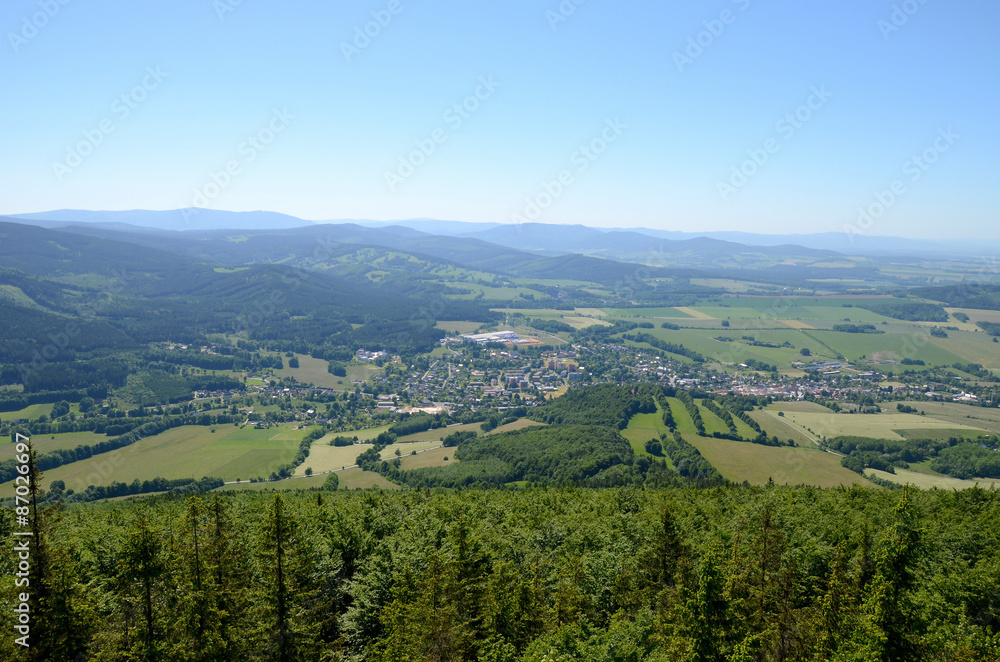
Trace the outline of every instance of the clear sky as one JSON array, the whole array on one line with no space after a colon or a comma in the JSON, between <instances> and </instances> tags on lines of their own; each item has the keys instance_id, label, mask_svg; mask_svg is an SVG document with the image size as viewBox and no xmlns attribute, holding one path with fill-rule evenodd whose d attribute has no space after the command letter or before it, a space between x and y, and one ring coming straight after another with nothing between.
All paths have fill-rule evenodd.
<instances>
[{"instance_id":1,"label":"clear sky","mask_svg":"<svg viewBox=\"0 0 1000 662\"><path fill-rule=\"evenodd\" d=\"M843 231L847 225L871 234L921 237L1000 236L997 210L1000 145L1000 4L992 0L716 0L705 2L614 0L390 0L331 2L296 0L5 0L0 8L0 83L4 137L0 162L0 214L61 209L170 209L190 206L283 212L314 220L430 218L509 222L516 216L542 222L699 231L798 232Z\"/></svg>"}]
</instances>

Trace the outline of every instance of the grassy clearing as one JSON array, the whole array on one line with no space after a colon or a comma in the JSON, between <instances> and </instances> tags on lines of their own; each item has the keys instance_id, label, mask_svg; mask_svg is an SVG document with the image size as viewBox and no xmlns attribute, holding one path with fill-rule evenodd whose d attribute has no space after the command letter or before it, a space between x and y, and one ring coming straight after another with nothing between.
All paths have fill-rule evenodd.
<instances>
[{"instance_id":1,"label":"grassy clearing","mask_svg":"<svg viewBox=\"0 0 1000 662\"><path fill-rule=\"evenodd\" d=\"M429 467L443 466L459 461L454 458L455 447L440 447L434 449L425 451L416 455L409 455L402 458L400 470L410 470Z\"/></svg>"},{"instance_id":2,"label":"grassy clearing","mask_svg":"<svg viewBox=\"0 0 1000 662\"><path fill-rule=\"evenodd\" d=\"M293 430L286 426L260 430L220 426L214 435L207 426L183 426L139 441L122 449L46 471L45 483L55 480L63 480L69 488L81 491L90 485L105 485L115 482L129 483L136 479L141 481L157 477L172 478L215 476L227 481L257 477L265 477L293 459L305 430Z\"/></svg>"},{"instance_id":3,"label":"grassy clearing","mask_svg":"<svg viewBox=\"0 0 1000 662\"><path fill-rule=\"evenodd\" d=\"M715 432L724 433L728 433L728 428L722 419L699 404L699 412L702 418L706 433L710 435Z\"/></svg>"},{"instance_id":4,"label":"grassy clearing","mask_svg":"<svg viewBox=\"0 0 1000 662\"><path fill-rule=\"evenodd\" d=\"M889 413L873 414L858 414L806 412L794 412L790 411L785 413L785 418L815 435L830 437L841 435L852 436L860 436L890 439L904 439L896 430L918 431L923 430L959 429L986 432L968 425L957 425L928 416L920 416L916 414Z\"/></svg>"},{"instance_id":5,"label":"grassy clearing","mask_svg":"<svg viewBox=\"0 0 1000 662\"><path fill-rule=\"evenodd\" d=\"M747 481L752 484L766 484L770 478L777 484L797 485L802 484L826 488L854 484L872 486L869 481L841 466L839 456L813 449L786 447L771 447L755 444L729 441L684 434L685 439L697 447L704 457L717 468L724 477L735 482Z\"/></svg>"},{"instance_id":6,"label":"grassy clearing","mask_svg":"<svg viewBox=\"0 0 1000 662\"><path fill-rule=\"evenodd\" d=\"M374 472L362 471L359 467L338 472L337 473L340 483L340 489L345 490L361 490L373 488L378 488L388 490L399 490L399 486L389 481L379 474Z\"/></svg>"},{"instance_id":7,"label":"grassy clearing","mask_svg":"<svg viewBox=\"0 0 1000 662\"><path fill-rule=\"evenodd\" d=\"M948 490L959 489L967 489L977 486L986 489L993 487L1000 488L1000 480L990 479L962 480L947 476L933 475L896 468L894 474L869 468L865 470L865 475L872 475L901 484L909 484L922 489L944 489Z\"/></svg>"},{"instance_id":8,"label":"grassy clearing","mask_svg":"<svg viewBox=\"0 0 1000 662\"><path fill-rule=\"evenodd\" d=\"M679 431L683 434L688 435L693 435L697 433L692 420L687 410L681 402L675 398L665 398L671 410L672 416Z\"/></svg>"},{"instance_id":9,"label":"grassy clearing","mask_svg":"<svg viewBox=\"0 0 1000 662\"><path fill-rule=\"evenodd\" d=\"M658 411L657 413L635 414L629 421L627 428L621 431L622 436L629 442L636 456L654 457L645 450L645 443L651 439L659 439L660 435L668 431L662 421L662 413Z\"/></svg>"},{"instance_id":10,"label":"grassy clearing","mask_svg":"<svg viewBox=\"0 0 1000 662\"><path fill-rule=\"evenodd\" d=\"M517 420L498 427L486 434L497 434L522 429L528 427L539 426L543 426L547 424L523 418Z\"/></svg>"}]
</instances>

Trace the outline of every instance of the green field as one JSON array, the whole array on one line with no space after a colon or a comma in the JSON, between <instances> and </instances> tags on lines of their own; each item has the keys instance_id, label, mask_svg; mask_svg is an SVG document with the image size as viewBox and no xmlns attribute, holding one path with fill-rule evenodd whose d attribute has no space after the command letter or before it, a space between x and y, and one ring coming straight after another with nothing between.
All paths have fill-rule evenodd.
<instances>
[{"instance_id":1,"label":"green field","mask_svg":"<svg viewBox=\"0 0 1000 662\"><path fill-rule=\"evenodd\" d=\"M389 481L379 474L374 472L364 471L359 468L353 468L337 472L338 478L340 482L339 489L344 490L362 490L376 488L391 490L399 490L399 486Z\"/></svg>"},{"instance_id":2,"label":"green field","mask_svg":"<svg viewBox=\"0 0 1000 662\"><path fill-rule=\"evenodd\" d=\"M757 422L765 433L769 436L776 436L783 441L791 438L798 447L816 448L818 444L813 436L782 418L777 416L776 412L757 410L749 413L750 417Z\"/></svg>"},{"instance_id":3,"label":"green field","mask_svg":"<svg viewBox=\"0 0 1000 662\"><path fill-rule=\"evenodd\" d=\"M397 441L399 443L426 441L438 441L442 440L447 436L455 432L470 430L479 432L482 424L477 422L467 424L453 425L441 428L432 429L399 437Z\"/></svg>"},{"instance_id":4,"label":"green field","mask_svg":"<svg viewBox=\"0 0 1000 662\"><path fill-rule=\"evenodd\" d=\"M45 472L44 483L62 479L69 488L82 492L89 485L107 485L114 482L142 481L157 477L172 478L215 476L227 481L257 477L265 477L293 459L306 430L294 430L286 426L260 430L220 426L214 435L207 426L183 426L139 441L124 448L50 470Z\"/></svg>"},{"instance_id":5,"label":"green field","mask_svg":"<svg viewBox=\"0 0 1000 662\"><path fill-rule=\"evenodd\" d=\"M669 342L679 343L713 360L730 365L752 359L775 365L782 371L789 372L793 361L805 359L798 352L803 348L811 349L812 360L834 360L842 357L853 362L864 362L874 357L898 360L903 357L923 360L928 366L950 365L956 362L973 362L1000 369L1000 353L987 335L975 329L974 325L964 325L962 331L948 331L948 338L930 338L927 329L935 323L896 320L855 306L873 300L843 297L829 299L813 298L730 297L690 307L622 308L599 309L611 321L618 319L636 322L652 321L656 328L641 330ZM879 334L832 331L834 324L849 323L875 324ZM659 329L660 321L670 321L683 327L677 330ZM753 342L771 344L777 347L761 347ZM886 365L885 370L892 371L904 369ZM906 369L923 370L923 366L907 366ZM729 327L722 327L723 319L729 323ZM752 336L752 342L742 337Z\"/></svg>"},{"instance_id":6,"label":"green field","mask_svg":"<svg viewBox=\"0 0 1000 662\"><path fill-rule=\"evenodd\" d=\"M447 333L455 335L473 333L484 325L480 322L460 321L440 321L435 324L435 328L443 330Z\"/></svg>"},{"instance_id":7,"label":"green field","mask_svg":"<svg viewBox=\"0 0 1000 662\"><path fill-rule=\"evenodd\" d=\"M871 486L870 482L853 472L841 466L839 456L813 449L786 447L772 447L755 444L688 435L684 435L725 478L737 482L747 481L752 484L766 484L770 478L777 484L798 485L802 484L820 487L832 487L855 484Z\"/></svg>"},{"instance_id":8,"label":"green field","mask_svg":"<svg viewBox=\"0 0 1000 662\"><path fill-rule=\"evenodd\" d=\"M50 435L35 435L31 439L36 451L41 454L57 450L73 449L80 445L92 445L110 439L106 435L89 432L76 432ZM6 439L0 445L0 461L13 459L15 455L15 443L4 443L10 441Z\"/></svg>"},{"instance_id":9,"label":"green field","mask_svg":"<svg viewBox=\"0 0 1000 662\"><path fill-rule=\"evenodd\" d=\"M296 468L295 476L304 476L306 468L311 468L314 473L323 473L355 465L356 457L373 446L369 444L357 444L349 446L339 447L331 446L322 439L313 443L308 456L303 464Z\"/></svg>"},{"instance_id":10,"label":"green field","mask_svg":"<svg viewBox=\"0 0 1000 662\"><path fill-rule=\"evenodd\" d=\"M633 415L629 421L628 426L620 432L624 438L628 440L636 456L642 456L653 457L645 449L645 443L651 439L659 439L660 435L668 431L662 421L662 410L656 413L640 414Z\"/></svg>"},{"instance_id":11,"label":"green field","mask_svg":"<svg viewBox=\"0 0 1000 662\"><path fill-rule=\"evenodd\" d=\"M329 361L314 358L308 355L296 354L299 361L300 368L287 368L288 358L282 357L286 367L273 373L278 378L291 377L302 383L314 385L320 387L342 390L353 390L354 386L351 382L352 379L368 380L382 370L373 364L357 365L346 365L347 377L336 377L328 371Z\"/></svg>"},{"instance_id":12,"label":"green field","mask_svg":"<svg viewBox=\"0 0 1000 662\"><path fill-rule=\"evenodd\" d=\"M941 489L950 490L971 488L977 486L986 489L993 487L1000 489L1000 480L988 479L962 480L947 476L933 475L897 468L894 474L870 468L865 470L866 475L873 475L883 479L902 484L909 484L922 489Z\"/></svg>"},{"instance_id":13,"label":"green field","mask_svg":"<svg viewBox=\"0 0 1000 662\"><path fill-rule=\"evenodd\" d=\"M414 455L407 455L402 457L400 469L405 471L422 468L431 467L442 466L459 461L454 458L455 447L439 447Z\"/></svg>"},{"instance_id":14,"label":"green field","mask_svg":"<svg viewBox=\"0 0 1000 662\"><path fill-rule=\"evenodd\" d=\"M859 436L889 439L900 439L907 438L897 432L905 429L909 438L919 435L923 429L932 434L941 430L964 431L976 435L987 431L968 425L961 425L927 416L889 412L877 414L853 414L841 413L801 412L787 411L785 418L815 435L828 437L841 436Z\"/></svg>"},{"instance_id":15,"label":"green field","mask_svg":"<svg viewBox=\"0 0 1000 662\"><path fill-rule=\"evenodd\" d=\"M509 423L505 424L496 428L487 434L497 434L522 429L528 427L546 425L543 423L524 418L522 418Z\"/></svg>"},{"instance_id":16,"label":"green field","mask_svg":"<svg viewBox=\"0 0 1000 662\"><path fill-rule=\"evenodd\" d=\"M1000 434L1000 409L991 409L966 405L958 403L925 401L911 401L904 403L926 413L926 415L943 422L947 424L980 428L995 434Z\"/></svg>"}]
</instances>

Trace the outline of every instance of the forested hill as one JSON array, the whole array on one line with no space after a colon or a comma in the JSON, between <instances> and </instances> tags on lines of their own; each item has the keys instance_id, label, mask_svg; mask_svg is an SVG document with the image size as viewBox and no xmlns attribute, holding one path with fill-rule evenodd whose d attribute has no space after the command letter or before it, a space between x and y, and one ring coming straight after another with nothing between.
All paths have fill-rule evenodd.
<instances>
[{"instance_id":1,"label":"forested hill","mask_svg":"<svg viewBox=\"0 0 1000 662\"><path fill-rule=\"evenodd\" d=\"M149 344L170 342L207 345L211 334L239 335L246 344L240 351L254 351L266 346L288 352L291 348L320 357L349 356L359 347L375 346L398 354L432 350L443 333L433 327L436 319L459 319L489 322L498 316L477 302L437 298L431 308L426 289L416 288L412 296L398 288L379 287L366 279L350 279L278 264L262 264L228 267L150 247L18 224L0 223L0 303L4 310L4 324L0 330L0 385L20 384L27 392L73 390L106 384L99 389L122 386L124 376L143 363ZM93 384L81 380L89 362L98 359L118 364L114 370L93 372Z\"/></svg>"},{"instance_id":2,"label":"forested hill","mask_svg":"<svg viewBox=\"0 0 1000 662\"><path fill-rule=\"evenodd\" d=\"M74 506L42 516L43 559L33 556L32 595L51 595L32 616L33 651L39 660L295 660L366 660L372 662L441 660L544 661L845 660L996 660L1000 651L1000 493L978 489L905 493L864 489L720 488L708 490L678 489L409 491L401 494L316 492L285 496L247 492L184 500L179 497ZM11 549L13 512L6 508L0 516L0 543ZM11 635L0 639L0 659L20 659ZM13 577L16 554L0 555L2 576ZM16 605L12 580L0 583L0 600ZM0 617L7 632L13 632L15 613L7 608Z\"/></svg>"},{"instance_id":3,"label":"forested hill","mask_svg":"<svg viewBox=\"0 0 1000 662\"><path fill-rule=\"evenodd\" d=\"M667 268L649 267L580 255L544 256L475 239L432 235L401 227L372 228L348 223L344 224L321 224L282 230L230 230L174 232L127 232L83 224L67 226L61 231L83 236L158 248L191 258L217 263L234 264L288 261L303 266L315 266L365 247L374 247L399 251L442 264L460 265L467 268L521 277L570 279L609 284L619 283L635 276L639 268L644 277L668 277L678 272Z\"/></svg>"}]
</instances>

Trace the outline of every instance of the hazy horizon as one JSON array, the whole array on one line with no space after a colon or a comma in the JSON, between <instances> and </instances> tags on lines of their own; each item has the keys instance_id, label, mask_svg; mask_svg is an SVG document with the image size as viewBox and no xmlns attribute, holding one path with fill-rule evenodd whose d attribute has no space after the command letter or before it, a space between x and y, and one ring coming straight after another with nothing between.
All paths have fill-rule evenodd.
<instances>
[{"instance_id":1,"label":"hazy horizon","mask_svg":"<svg viewBox=\"0 0 1000 662\"><path fill-rule=\"evenodd\" d=\"M117 0L97 6L56 3L47 15L35 1L16 0L2 10L8 45L0 81L22 98L6 110L13 133L0 172L6 184L3 214L69 209L172 209L195 206L237 210L277 209L304 219L449 219L488 223L533 222L684 231L831 232L927 238L1000 236L994 219L996 157L1000 141L995 121L997 44L991 33L1000 9L985 2L874 4L853 0L830 8L780 7L736 0L705 6L664 7L657 3L515 2L492 8L445 1L431 6L396 0L332 7L307 1L278 6L202 0L134 5Z\"/></svg>"}]
</instances>

